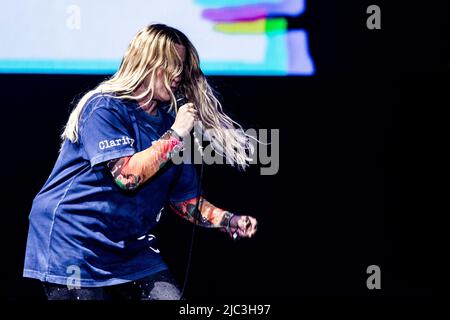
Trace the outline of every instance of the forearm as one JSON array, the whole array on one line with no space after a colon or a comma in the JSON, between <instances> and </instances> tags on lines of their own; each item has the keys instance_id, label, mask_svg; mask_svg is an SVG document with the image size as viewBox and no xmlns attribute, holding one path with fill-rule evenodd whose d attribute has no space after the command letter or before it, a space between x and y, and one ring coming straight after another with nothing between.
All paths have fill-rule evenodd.
<instances>
[{"instance_id":1,"label":"forearm","mask_svg":"<svg viewBox=\"0 0 450 320\"><path fill-rule=\"evenodd\" d=\"M177 135L169 130L159 139L153 142L152 146L131 156L114 159L108 162L107 165L117 185L124 190L134 190L158 172L182 147L182 143Z\"/></svg>"},{"instance_id":2,"label":"forearm","mask_svg":"<svg viewBox=\"0 0 450 320\"><path fill-rule=\"evenodd\" d=\"M204 227L213 228L224 228L224 230L228 230L230 226L230 222L233 214L227 211L217 207L212 204L202 197L200 197L199 207L198 205L199 211L194 210L196 209L197 198L193 198L189 200L181 202L171 204L172 209L179 215L185 219L191 222Z\"/></svg>"}]
</instances>

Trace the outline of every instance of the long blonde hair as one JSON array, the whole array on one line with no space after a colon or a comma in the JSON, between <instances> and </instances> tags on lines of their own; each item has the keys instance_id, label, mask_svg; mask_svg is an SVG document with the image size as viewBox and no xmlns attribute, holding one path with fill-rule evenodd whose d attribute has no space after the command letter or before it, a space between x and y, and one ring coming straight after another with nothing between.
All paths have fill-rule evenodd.
<instances>
[{"instance_id":1,"label":"long blonde hair","mask_svg":"<svg viewBox=\"0 0 450 320\"><path fill-rule=\"evenodd\" d=\"M181 89L198 110L203 132L211 142L213 149L220 154L226 157L227 161L233 166L237 164L239 168L244 169L251 160L250 155L253 151L253 146L249 141L250 136L246 134L240 125L224 113L221 105L200 68L199 56L196 49L187 37L180 30L161 24L152 24L139 31L132 40L124 56L117 72L110 78L102 82L94 89L88 92L81 98L72 112L61 136L63 140L68 139L73 143L78 142L78 130L79 118L86 103L95 93L112 94L118 98L140 100L149 96L147 103L153 98L154 88L157 70L164 69L164 85L171 97L171 108L175 109L176 103L175 97L170 87L171 81L180 75L182 79L180 85ZM186 60L184 64L176 49L176 45L183 45L186 49ZM140 87L145 79L149 84L145 91L136 96L135 90Z\"/></svg>"}]
</instances>

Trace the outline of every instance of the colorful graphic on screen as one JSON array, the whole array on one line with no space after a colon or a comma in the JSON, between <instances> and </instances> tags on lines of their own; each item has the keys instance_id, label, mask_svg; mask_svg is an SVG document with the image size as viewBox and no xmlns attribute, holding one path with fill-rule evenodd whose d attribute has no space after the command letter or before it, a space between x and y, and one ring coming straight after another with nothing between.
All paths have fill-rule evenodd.
<instances>
[{"instance_id":1,"label":"colorful graphic on screen","mask_svg":"<svg viewBox=\"0 0 450 320\"><path fill-rule=\"evenodd\" d=\"M307 29L290 28L288 20L301 16L306 10L304 0L168 0L161 1L155 0L23 0L3 4L0 14L0 73L40 73L111 74L116 71L129 42L138 30L151 23L164 23L179 29L189 37L199 52L203 71L209 75L301 75L306 76L314 74L314 63L309 51Z\"/></svg>"}]
</instances>

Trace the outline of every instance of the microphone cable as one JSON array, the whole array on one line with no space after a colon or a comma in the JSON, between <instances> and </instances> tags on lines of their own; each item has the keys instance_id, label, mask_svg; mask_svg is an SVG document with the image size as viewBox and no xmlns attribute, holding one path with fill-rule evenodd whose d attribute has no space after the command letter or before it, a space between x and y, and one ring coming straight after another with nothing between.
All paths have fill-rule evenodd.
<instances>
[{"instance_id":1,"label":"microphone cable","mask_svg":"<svg viewBox=\"0 0 450 320\"><path fill-rule=\"evenodd\" d=\"M193 136L195 142L198 146L201 158L201 162L200 171L198 182L197 189L196 203L193 211L194 221L192 228L190 244L188 253L188 257L186 265L186 269L181 293L180 300L183 300L189 276L192 259L193 250L195 237L196 225L200 218L200 213L201 207L200 200L203 181L204 164L203 157L203 147L197 136L196 137L195 126L194 129ZM176 99L177 107L188 103L187 98L180 92L176 92Z\"/></svg>"}]
</instances>

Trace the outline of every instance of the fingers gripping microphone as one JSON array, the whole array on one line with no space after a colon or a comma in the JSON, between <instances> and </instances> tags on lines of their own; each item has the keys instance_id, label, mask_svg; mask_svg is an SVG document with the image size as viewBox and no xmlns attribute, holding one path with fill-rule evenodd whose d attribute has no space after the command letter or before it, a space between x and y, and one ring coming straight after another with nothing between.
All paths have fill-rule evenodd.
<instances>
[{"instance_id":1,"label":"fingers gripping microphone","mask_svg":"<svg viewBox=\"0 0 450 320\"><path fill-rule=\"evenodd\" d=\"M189 101L186 97L183 92L179 91L178 90L175 94L177 109L185 104L189 103ZM195 143L197 144L197 148L200 153L200 154L203 158L203 145L199 139L197 135L197 131L198 131L202 132L199 130L201 129L197 130L198 129L197 125L194 125L193 135Z\"/></svg>"}]
</instances>

